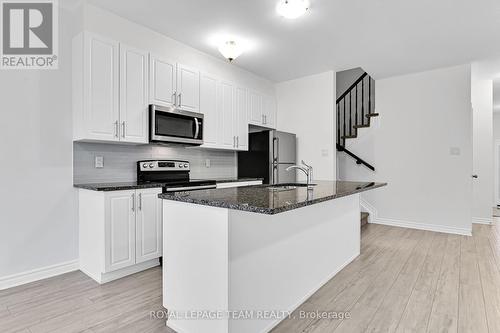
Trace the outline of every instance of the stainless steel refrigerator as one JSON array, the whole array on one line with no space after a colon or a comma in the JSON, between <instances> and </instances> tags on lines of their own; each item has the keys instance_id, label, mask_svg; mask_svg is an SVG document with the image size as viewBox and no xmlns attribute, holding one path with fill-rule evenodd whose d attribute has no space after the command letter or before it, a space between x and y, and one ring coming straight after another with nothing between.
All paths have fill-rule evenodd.
<instances>
[{"instance_id":1,"label":"stainless steel refrigerator","mask_svg":"<svg viewBox=\"0 0 500 333\"><path fill-rule=\"evenodd\" d=\"M263 178L264 184L290 183L296 182L296 170L286 171L287 166L296 165L296 134L277 131L261 131L249 134L249 151L245 152L238 152L238 178L251 177L256 177Z\"/></svg>"}]
</instances>

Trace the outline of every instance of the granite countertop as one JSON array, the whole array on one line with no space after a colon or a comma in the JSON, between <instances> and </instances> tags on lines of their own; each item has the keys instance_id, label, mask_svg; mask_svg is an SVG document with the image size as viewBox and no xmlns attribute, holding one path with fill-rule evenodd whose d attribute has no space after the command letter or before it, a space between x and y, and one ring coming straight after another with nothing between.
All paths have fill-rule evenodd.
<instances>
[{"instance_id":1,"label":"granite countertop","mask_svg":"<svg viewBox=\"0 0 500 333\"><path fill-rule=\"evenodd\" d=\"M74 184L74 187L77 188L96 191L109 191L132 190L137 189L158 188L162 187L166 184L159 182L143 183L139 183L135 181L133 182L114 182L94 183L78 184ZM241 182L262 180L262 178L225 178L223 179L211 179L216 181L216 183ZM197 180L207 180L205 179L194 179Z\"/></svg>"},{"instance_id":2,"label":"granite countertop","mask_svg":"<svg viewBox=\"0 0 500 333\"><path fill-rule=\"evenodd\" d=\"M326 201L335 199L385 186L387 183L359 182L337 181L317 181L312 191L308 191L306 187L298 187L290 189L270 189L268 185L259 185L235 188L203 190L187 192L180 192L173 194L160 194L159 197L163 199L216 207L238 210L271 215Z\"/></svg>"}]
</instances>

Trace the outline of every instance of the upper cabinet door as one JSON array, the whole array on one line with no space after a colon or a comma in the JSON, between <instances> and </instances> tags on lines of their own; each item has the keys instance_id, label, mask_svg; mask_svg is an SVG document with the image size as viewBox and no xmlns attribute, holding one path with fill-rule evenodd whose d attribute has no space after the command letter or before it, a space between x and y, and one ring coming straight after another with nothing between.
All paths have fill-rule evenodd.
<instances>
[{"instance_id":1,"label":"upper cabinet door","mask_svg":"<svg viewBox=\"0 0 500 333\"><path fill-rule=\"evenodd\" d=\"M150 55L150 103L153 104L167 106L172 106L176 104L176 66L175 62L154 55Z\"/></svg>"},{"instance_id":2,"label":"upper cabinet door","mask_svg":"<svg viewBox=\"0 0 500 333\"><path fill-rule=\"evenodd\" d=\"M223 148L236 149L236 138L234 134L233 127L234 122L233 118L234 112L234 86L230 83L221 81L219 85L219 100L218 107L220 120L219 123L219 146Z\"/></svg>"},{"instance_id":3,"label":"upper cabinet door","mask_svg":"<svg viewBox=\"0 0 500 333\"><path fill-rule=\"evenodd\" d=\"M147 94L148 62L148 53L120 44L120 127L121 141L135 143L148 143L148 98Z\"/></svg>"},{"instance_id":4,"label":"upper cabinet door","mask_svg":"<svg viewBox=\"0 0 500 333\"><path fill-rule=\"evenodd\" d=\"M106 193L105 200L105 272L108 272L130 266L136 263L135 260L136 256L135 249L136 236L135 235L135 212L136 208L135 191L132 190L128 191L119 191Z\"/></svg>"},{"instance_id":5,"label":"upper cabinet door","mask_svg":"<svg viewBox=\"0 0 500 333\"><path fill-rule=\"evenodd\" d=\"M234 95L235 97L235 106L234 119L235 117L234 127L237 132L235 133L236 137L236 146L237 150L248 150L248 137L249 133L248 116L248 98L247 89L240 87L236 87Z\"/></svg>"},{"instance_id":6,"label":"upper cabinet door","mask_svg":"<svg viewBox=\"0 0 500 333\"><path fill-rule=\"evenodd\" d=\"M263 101L263 126L271 128L276 128L276 100L274 97L270 96L265 96Z\"/></svg>"},{"instance_id":7,"label":"upper cabinet door","mask_svg":"<svg viewBox=\"0 0 500 333\"><path fill-rule=\"evenodd\" d=\"M136 190L137 207L136 222L136 263L139 263L153 259L158 258L162 255L162 199L158 198L158 195L162 193L162 188L156 189Z\"/></svg>"},{"instance_id":8,"label":"upper cabinet door","mask_svg":"<svg viewBox=\"0 0 500 333\"><path fill-rule=\"evenodd\" d=\"M113 40L98 36L86 32L84 40L84 104L83 117L85 137L92 140L119 141L119 136L118 130L119 114L119 43Z\"/></svg>"},{"instance_id":9,"label":"upper cabinet door","mask_svg":"<svg viewBox=\"0 0 500 333\"><path fill-rule=\"evenodd\" d=\"M205 73L201 73L200 78L200 112L204 114L203 134L204 138L204 142L203 147L216 148L217 143L218 125L219 121L218 117L217 102L217 89L218 81L216 77Z\"/></svg>"},{"instance_id":10,"label":"upper cabinet door","mask_svg":"<svg viewBox=\"0 0 500 333\"><path fill-rule=\"evenodd\" d=\"M250 90L248 93L249 97L249 121L251 124L258 125L262 125L263 123L263 114L262 105L263 101L262 96L260 93L253 91Z\"/></svg>"},{"instance_id":11,"label":"upper cabinet door","mask_svg":"<svg viewBox=\"0 0 500 333\"><path fill-rule=\"evenodd\" d=\"M177 104L181 109L193 112L199 112L200 106L200 74L199 70L198 70L181 64L177 64L177 97L178 99Z\"/></svg>"}]
</instances>

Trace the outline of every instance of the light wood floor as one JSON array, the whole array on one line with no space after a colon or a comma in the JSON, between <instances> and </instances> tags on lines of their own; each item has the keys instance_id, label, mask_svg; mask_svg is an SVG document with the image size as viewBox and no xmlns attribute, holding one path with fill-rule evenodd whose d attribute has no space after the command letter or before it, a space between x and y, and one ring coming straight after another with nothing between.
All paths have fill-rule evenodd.
<instances>
[{"instance_id":1,"label":"light wood floor","mask_svg":"<svg viewBox=\"0 0 500 333\"><path fill-rule=\"evenodd\" d=\"M474 226L473 237L467 237L376 225L371 224L365 227L362 234L362 248L361 255L325 285L286 320L274 329L272 333L309 332L500 332L500 227L479 225ZM84 332L88 333L107 332L161 332L174 333L164 326L165 320L150 318L150 311L164 310L161 305L161 269L156 268L100 286L80 272L76 272L0 292L0 332L40 333L45 332ZM300 311L311 314L320 311L350 313L350 319L300 319Z\"/></svg>"}]
</instances>

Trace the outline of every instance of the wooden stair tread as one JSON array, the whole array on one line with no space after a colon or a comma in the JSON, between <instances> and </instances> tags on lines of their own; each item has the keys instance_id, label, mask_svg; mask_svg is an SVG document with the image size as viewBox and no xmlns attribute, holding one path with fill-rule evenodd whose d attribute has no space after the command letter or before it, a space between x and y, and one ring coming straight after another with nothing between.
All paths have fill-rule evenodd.
<instances>
[{"instance_id":1,"label":"wooden stair tread","mask_svg":"<svg viewBox=\"0 0 500 333\"><path fill-rule=\"evenodd\" d=\"M344 139L348 139L357 138L357 135L352 135L350 136L343 136L340 138Z\"/></svg>"},{"instance_id":2,"label":"wooden stair tread","mask_svg":"<svg viewBox=\"0 0 500 333\"><path fill-rule=\"evenodd\" d=\"M379 113L370 113L372 114L367 114L366 117L375 117L379 116Z\"/></svg>"},{"instance_id":3,"label":"wooden stair tread","mask_svg":"<svg viewBox=\"0 0 500 333\"><path fill-rule=\"evenodd\" d=\"M368 222L369 213L365 212L361 212L361 217L360 221L361 223L361 227L362 227L369 223Z\"/></svg>"},{"instance_id":4,"label":"wooden stair tread","mask_svg":"<svg viewBox=\"0 0 500 333\"><path fill-rule=\"evenodd\" d=\"M370 124L365 124L361 125L357 125L353 126L355 129L362 128L366 128L370 127Z\"/></svg>"}]
</instances>

